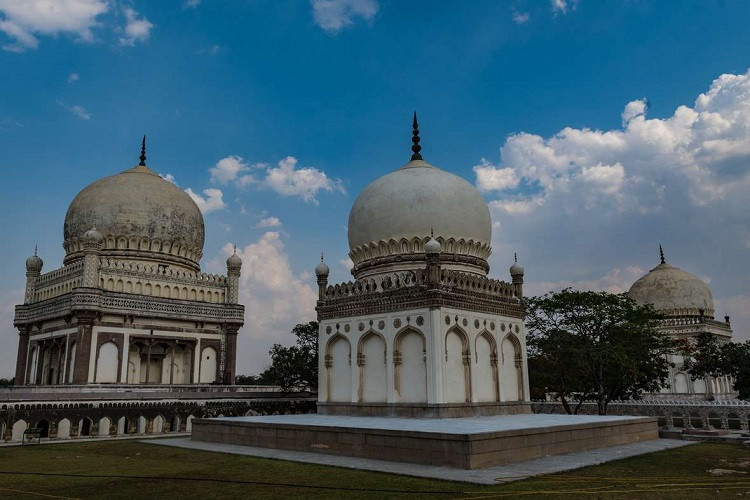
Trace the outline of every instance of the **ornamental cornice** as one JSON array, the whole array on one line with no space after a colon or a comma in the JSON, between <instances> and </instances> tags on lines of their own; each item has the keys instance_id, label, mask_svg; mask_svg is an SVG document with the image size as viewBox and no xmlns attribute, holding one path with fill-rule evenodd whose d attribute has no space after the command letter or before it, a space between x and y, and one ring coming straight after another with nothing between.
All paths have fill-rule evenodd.
<instances>
[{"instance_id":1,"label":"ornamental cornice","mask_svg":"<svg viewBox=\"0 0 750 500\"><path fill-rule=\"evenodd\" d=\"M80 287L61 296L39 302L16 306L14 324L18 328L35 323L68 316L83 311L90 311L100 313L130 315L142 317L204 321L239 324L244 324L244 306L236 304L216 304L129 294Z\"/></svg>"},{"instance_id":2,"label":"ornamental cornice","mask_svg":"<svg viewBox=\"0 0 750 500\"><path fill-rule=\"evenodd\" d=\"M402 261L407 260L424 261L425 257L424 250L424 244L431 238L427 237L416 237L409 239L405 238L397 239L381 240L351 249L350 256L355 266L355 270L383 263L394 262L393 258L400 257ZM478 266L488 268L487 261L492 251L490 245L471 239L467 240L463 238L444 238L439 236L435 238L440 242L445 256L454 255L463 258L470 258L465 262L476 262Z\"/></svg>"}]
</instances>

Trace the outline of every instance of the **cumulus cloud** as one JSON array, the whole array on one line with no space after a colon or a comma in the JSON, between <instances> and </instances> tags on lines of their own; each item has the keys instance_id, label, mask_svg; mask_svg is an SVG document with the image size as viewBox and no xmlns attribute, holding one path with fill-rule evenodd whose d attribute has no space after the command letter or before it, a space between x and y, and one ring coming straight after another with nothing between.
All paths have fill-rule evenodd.
<instances>
[{"instance_id":1,"label":"cumulus cloud","mask_svg":"<svg viewBox=\"0 0 750 500\"><path fill-rule=\"evenodd\" d=\"M3 45L4 50L15 52L23 52L29 49L36 49L39 44L38 36L74 35L77 41L86 42L91 42L95 39L92 30L97 24L97 18L102 14L108 11L110 5L104 0L0 0L0 29L11 42Z\"/></svg>"},{"instance_id":2,"label":"cumulus cloud","mask_svg":"<svg viewBox=\"0 0 750 500\"><path fill-rule=\"evenodd\" d=\"M62 101L57 100L57 104L72 113L78 117L83 120L89 120L92 116L92 114L86 110L83 106L77 105L69 105Z\"/></svg>"},{"instance_id":3,"label":"cumulus cloud","mask_svg":"<svg viewBox=\"0 0 750 500\"><path fill-rule=\"evenodd\" d=\"M184 190L194 201L198 206L202 213L206 214L217 210L224 209L226 206L223 200L223 193L220 189L212 188L204 189L203 192L204 197L194 192L190 187Z\"/></svg>"},{"instance_id":4,"label":"cumulus cloud","mask_svg":"<svg viewBox=\"0 0 750 500\"><path fill-rule=\"evenodd\" d=\"M263 182L265 186L280 194L287 196L297 196L308 202L319 204L316 196L320 190L331 192L337 191L345 194L341 180L328 177L324 172L312 167L297 168L298 159L288 156L279 162L277 167L267 168L266 177Z\"/></svg>"},{"instance_id":5,"label":"cumulus cloud","mask_svg":"<svg viewBox=\"0 0 750 500\"><path fill-rule=\"evenodd\" d=\"M74 83L80 80L80 76L76 73L71 73L68 77L67 79L68 83Z\"/></svg>"},{"instance_id":6,"label":"cumulus cloud","mask_svg":"<svg viewBox=\"0 0 750 500\"><path fill-rule=\"evenodd\" d=\"M519 180L516 176L515 171L511 168L497 168L485 159L481 159L480 165L473 167L477 180L477 186L481 192L502 191L511 188L518 188Z\"/></svg>"},{"instance_id":7,"label":"cumulus cloud","mask_svg":"<svg viewBox=\"0 0 750 500\"><path fill-rule=\"evenodd\" d=\"M335 33L346 27L351 26L356 18L361 18L367 21L372 20L377 13L379 8L377 0L311 0L314 21L320 27L328 33Z\"/></svg>"},{"instance_id":8,"label":"cumulus cloud","mask_svg":"<svg viewBox=\"0 0 750 500\"><path fill-rule=\"evenodd\" d=\"M267 367L269 362L268 351L275 342L291 345L296 341L290 331L297 323L305 323L315 319L315 306L317 298L317 290L313 288L314 281L309 272L295 273L291 266L280 232L267 231L256 242L241 248L237 248L237 253L243 261L240 283L240 302L245 305L245 323L238 340L237 371L241 374L251 374L258 373ZM232 244L227 243L223 248L220 256L213 265L219 268L218 261L223 260L233 253L234 249Z\"/></svg>"},{"instance_id":9,"label":"cumulus cloud","mask_svg":"<svg viewBox=\"0 0 750 500\"><path fill-rule=\"evenodd\" d=\"M279 218L274 216L263 218L256 224L255 228L269 228L280 227L282 224Z\"/></svg>"},{"instance_id":10,"label":"cumulus cloud","mask_svg":"<svg viewBox=\"0 0 750 500\"><path fill-rule=\"evenodd\" d=\"M650 117L647 99L638 99L626 104L621 115L622 127L608 130L566 127L548 138L524 131L508 136L500 148L500 162L495 166L484 160L475 170L477 188L492 195L489 204L493 220L501 225L494 232L492 266L506 268L516 247L532 262L526 262L529 284L544 278L544 282L579 285L599 289L614 289L603 277L615 266L627 279L617 285L624 290L638 277L622 271L633 268L648 269L658 263L658 244L664 243L669 263L710 280L715 297L748 296L747 284L732 269L745 268L750 237L750 205L746 202L750 186L750 73L721 75L689 106L679 106L667 117ZM750 319L743 326L739 315L736 328L750 330Z\"/></svg>"},{"instance_id":11,"label":"cumulus cloud","mask_svg":"<svg viewBox=\"0 0 750 500\"><path fill-rule=\"evenodd\" d=\"M249 170L249 166L245 163L243 163L243 158L235 155L231 155L221 159L209 171L211 175L211 181L223 184L237 180L239 175L243 172Z\"/></svg>"},{"instance_id":12,"label":"cumulus cloud","mask_svg":"<svg viewBox=\"0 0 750 500\"><path fill-rule=\"evenodd\" d=\"M178 184L175 177L172 174L168 173L166 174L159 174L159 176L168 181L176 185L178 185Z\"/></svg>"},{"instance_id":13,"label":"cumulus cloud","mask_svg":"<svg viewBox=\"0 0 750 500\"><path fill-rule=\"evenodd\" d=\"M569 10L575 10L578 4L578 0L550 0L551 2L552 9L555 14L561 13L562 14L567 14Z\"/></svg>"},{"instance_id":14,"label":"cumulus cloud","mask_svg":"<svg viewBox=\"0 0 750 500\"><path fill-rule=\"evenodd\" d=\"M197 8L200 4L202 0L185 0L184 5L183 3L183 8L188 9L193 9Z\"/></svg>"},{"instance_id":15,"label":"cumulus cloud","mask_svg":"<svg viewBox=\"0 0 750 500\"><path fill-rule=\"evenodd\" d=\"M143 42L147 40L154 25L144 17L139 15L135 10L129 7L122 9L126 22L124 29L125 36L119 39L121 45L128 46L134 46L136 42Z\"/></svg>"}]
</instances>

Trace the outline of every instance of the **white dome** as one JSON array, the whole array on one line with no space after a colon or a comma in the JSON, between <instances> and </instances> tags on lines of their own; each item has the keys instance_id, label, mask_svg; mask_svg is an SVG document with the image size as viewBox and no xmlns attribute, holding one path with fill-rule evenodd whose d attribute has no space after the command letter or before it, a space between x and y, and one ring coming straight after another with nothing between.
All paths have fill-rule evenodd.
<instances>
[{"instance_id":1,"label":"white dome","mask_svg":"<svg viewBox=\"0 0 750 500\"><path fill-rule=\"evenodd\" d=\"M204 222L201 212L190 196L177 186L161 177L143 164L133 168L99 180L86 187L74 198L67 211L64 227L64 246L66 250L65 264L83 257L83 239L86 232L95 227L102 237L101 256L148 260L198 270L204 243Z\"/></svg>"},{"instance_id":2,"label":"white dome","mask_svg":"<svg viewBox=\"0 0 750 500\"><path fill-rule=\"evenodd\" d=\"M652 304L655 309L669 316L690 316L699 315L701 310L706 317L714 317L714 304L712 294L708 286L701 280L692 274L665 263L661 263L647 274L636 281L628 291L628 295L640 305Z\"/></svg>"},{"instance_id":3,"label":"white dome","mask_svg":"<svg viewBox=\"0 0 750 500\"><path fill-rule=\"evenodd\" d=\"M491 250L491 221L488 206L477 189L463 178L435 167L421 160L412 160L407 165L372 182L360 194L351 209L348 226L348 236L355 277L373 274L377 272L412 265L418 261L421 268L425 262L424 246L433 230L436 238L441 244L444 257L453 262L445 267L486 275L489 269L487 263Z\"/></svg>"}]
</instances>

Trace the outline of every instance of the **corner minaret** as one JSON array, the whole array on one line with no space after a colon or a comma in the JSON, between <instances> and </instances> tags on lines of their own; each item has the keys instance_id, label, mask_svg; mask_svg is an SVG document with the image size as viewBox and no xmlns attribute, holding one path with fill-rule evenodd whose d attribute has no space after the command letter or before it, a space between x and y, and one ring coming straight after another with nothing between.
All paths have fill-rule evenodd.
<instances>
[{"instance_id":1,"label":"corner minaret","mask_svg":"<svg viewBox=\"0 0 750 500\"><path fill-rule=\"evenodd\" d=\"M325 264L323 255L321 252L321 258L320 262L315 269L315 273L317 278L317 282L319 289L319 300L324 300L325 296L325 292L328 282L329 271L330 273L329 267Z\"/></svg>"},{"instance_id":2,"label":"corner minaret","mask_svg":"<svg viewBox=\"0 0 750 500\"><path fill-rule=\"evenodd\" d=\"M239 300L238 294L239 284L239 280L241 273L242 260L237 254L235 245L234 252L227 260L227 304L238 304Z\"/></svg>"},{"instance_id":3,"label":"corner minaret","mask_svg":"<svg viewBox=\"0 0 750 500\"><path fill-rule=\"evenodd\" d=\"M41 271L43 267L43 260L37 256L37 248L35 245L34 254L26 260L26 277L27 277L25 290L24 303L28 304L34 301L37 280L41 274Z\"/></svg>"},{"instance_id":4,"label":"corner minaret","mask_svg":"<svg viewBox=\"0 0 750 500\"><path fill-rule=\"evenodd\" d=\"M519 263L518 265L517 255L514 251L514 263L509 269L512 280L512 283L516 286L518 299L523 299L523 291L524 275L525 271L523 267Z\"/></svg>"}]
</instances>

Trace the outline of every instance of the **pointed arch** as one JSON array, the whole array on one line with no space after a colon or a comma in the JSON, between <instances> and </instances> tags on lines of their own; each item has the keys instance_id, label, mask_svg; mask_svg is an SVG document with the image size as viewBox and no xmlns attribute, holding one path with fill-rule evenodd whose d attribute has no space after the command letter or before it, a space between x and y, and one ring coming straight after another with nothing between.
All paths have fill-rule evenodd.
<instances>
[{"instance_id":1,"label":"pointed arch","mask_svg":"<svg viewBox=\"0 0 750 500\"><path fill-rule=\"evenodd\" d=\"M521 342L515 334L509 332L502 340L500 348L501 365L500 372L500 401L521 401L525 400L523 378L523 354Z\"/></svg>"},{"instance_id":2,"label":"pointed arch","mask_svg":"<svg viewBox=\"0 0 750 500\"><path fill-rule=\"evenodd\" d=\"M475 373L476 377L474 381L475 385L474 389L478 402L499 401L498 353L496 340L492 334L485 329L475 337L474 348L475 360L476 368Z\"/></svg>"},{"instance_id":3,"label":"pointed arch","mask_svg":"<svg viewBox=\"0 0 750 500\"><path fill-rule=\"evenodd\" d=\"M470 370L471 358L471 349L468 334L456 324L446 332L444 339L444 368L443 372L444 382L444 393L446 402L471 402L471 374Z\"/></svg>"},{"instance_id":4,"label":"pointed arch","mask_svg":"<svg viewBox=\"0 0 750 500\"><path fill-rule=\"evenodd\" d=\"M386 367L387 345L383 335L373 330L370 330L360 337L357 347L357 361L359 378L358 391L358 402L387 402L387 380Z\"/></svg>"},{"instance_id":5,"label":"pointed arch","mask_svg":"<svg viewBox=\"0 0 750 500\"><path fill-rule=\"evenodd\" d=\"M335 402L351 402L351 388L352 384L351 375L351 346L349 340L343 335L337 333L328 340L326 345L325 354L326 382L328 401Z\"/></svg>"},{"instance_id":6,"label":"pointed arch","mask_svg":"<svg viewBox=\"0 0 750 500\"><path fill-rule=\"evenodd\" d=\"M411 326L406 326L397 333L394 338L393 354L394 376L394 391L398 402L427 402L427 377L426 354L426 339L424 333Z\"/></svg>"}]
</instances>

